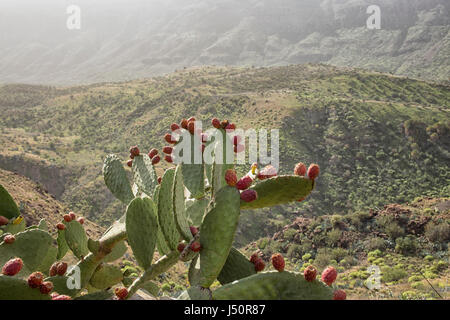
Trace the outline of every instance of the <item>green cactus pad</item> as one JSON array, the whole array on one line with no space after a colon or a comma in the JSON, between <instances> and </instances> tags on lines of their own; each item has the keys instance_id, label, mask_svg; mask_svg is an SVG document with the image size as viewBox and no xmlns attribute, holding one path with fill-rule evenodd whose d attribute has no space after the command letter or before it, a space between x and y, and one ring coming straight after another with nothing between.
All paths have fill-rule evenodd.
<instances>
[{"instance_id":1,"label":"green cactus pad","mask_svg":"<svg viewBox=\"0 0 450 320\"><path fill-rule=\"evenodd\" d=\"M34 289L28 286L27 281L16 277L12 277L0 275L0 300L51 300L50 294L45 295L40 293L39 289Z\"/></svg>"},{"instance_id":2,"label":"green cactus pad","mask_svg":"<svg viewBox=\"0 0 450 320\"><path fill-rule=\"evenodd\" d=\"M111 299L114 295L111 291L98 291L100 292L96 292L83 295L80 296L75 298L74 300L97 300L95 301L102 300L107 300Z\"/></svg>"},{"instance_id":3,"label":"green cactus pad","mask_svg":"<svg viewBox=\"0 0 450 320\"><path fill-rule=\"evenodd\" d=\"M188 279L190 286L194 286L200 284L201 280L200 265L199 255L198 255L191 261L190 266L188 272Z\"/></svg>"},{"instance_id":4,"label":"green cactus pad","mask_svg":"<svg viewBox=\"0 0 450 320\"><path fill-rule=\"evenodd\" d=\"M194 226L199 227L201 224L207 207L210 201L210 199L206 197L201 199L195 200L194 201L186 210L186 215L192 222Z\"/></svg>"},{"instance_id":5,"label":"green cactus pad","mask_svg":"<svg viewBox=\"0 0 450 320\"><path fill-rule=\"evenodd\" d=\"M42 259L42 263L39 269L41 271L46 274L50 273L49 272L49 270L52 265L57 259L58 249L55 247L51 246L48 251L44 259Z\"/></svg>"},{"instance_id":6,"label":"green cactus pad","mask_svg":"<svg viewBox=\"0 0 450 320\"><path fill-rule=\"evenodd\" d=\"M206 288L210 286L215 281L226 261L232 245L240 214L240 197L239 192L235 187L225 186L217 192L212 209L205 215L200 230L200 241L202 248L200 255L200 267L202 279L201 285Z\"/></svg>"},{"instance_id":7,"label":"green cactus pad","mask_svg":"<svg viewBox=\"0 0 450 320\"><path fill-rule=\"evenodd\" d=\"M85 288L88 284L91 278L95 271L102 261L103 259L91 253L89 253L83 260L79 261L74 269L69 268L66 274L70 276L74 275L73 277L74 279L79 269L79 283L81 288Z\"/></svg>"},{"instance_id":8,"label":"green cactus pad","mask_svg":"<svg viewBox=\"0 0 450 320\"><path fill-rule=\"evenodd\" d=\"M249 202L241 201L241 209L255 209L274 206L299 200L310 194L313 189L313 180L298 176L277 176L257 183L250 188L257 192L258 197L255 201Z\"/></svg>"},{"instance_id":9,"label":"green cactus pad","mask_svg":"<svg viewBox=\"0 0 450 320\"><path fill-rule=\"evenodd\" d=\"M146 155L142 155L134 157L133 162L132 168L134 177L134 182L139 188L141 190L149 196L152 196L156 187L158 184L157 180L157 176L153 165L152 164L152 160Z\"/></svg>"},{"instance_id":10,"label":"green cactus pad","mask_svg":"<svg viewBox=\"0 0 450 320\"><path fill-rule=\"evenodd\" d=\"M157 249L160 254L160 255L164 255L170 252L170 248L168 246L163 234L161 230L161 227L159 223L158 215L157 213L158 226L157 236L156 245ZM160 185L158 185L155 189L153 196L153 200L155 205L156 211L157 212L158 210L158 203L159 199Z\"/></svg>"},{"instance_id":11,"label":"green cactus pad","mask_svg":"<svg viewBox=\"0 0 450 320\"><path fill-rule=\"evenodd\" d=\"M175 220L178 231L181 235L186 241L190 241L192 239L192 235L190 229L190 225L186 217L185 200L184 196L183 173L182 166L178 165L175 171L173 190L173 207Z\"/></svg>"},{"instance_id":12,"label":"green cactus pad","mask_svg":"<svg viewBox=\"0 0 450 320\"><path fill-rule=\"evenodd\" d=\"M69 248L65 239L65 230L58 230L57 241L58 246L58 250L57 259L59 260L63 258L66 254L69 249Z\"/></svg>"},{"instance_id":13,"label":"green cactus pad","mask_svg":"<svg viewBox=\"0 0 450 320\"><path fill-rule=\"evenodd\" d=\"M101 264L92 276L89 282L91 286L97 289L103 290L113 286L119 283L123 280L123 275L121 269L117 266L105 264Z\"/></svg>"},{"instance_id":14,"label":"green cactus pad","mask_svg":"<svg viewBox=\"0 0 450 320\"><path fill-rule=\"evenodd\" d=\"M158 226L154 202L149 198L136 198L128 205L126 216L126 229L128 237L128 242L139 265L145 269L146 269L151 265L156 243Z\"/></svg>"},{"instance_id":15,"label":"green cactus pad","mask_svg":"<svg viewBox=\"0 0 450 320\"><path fill-rule=\"evenodd\" d=\"M164 174L161 182L158 203L158 219L160 227L168 246L172 250L176 249L180 239L180 235L176 225L175 218L173 211L173 193L174 177L175 169L168 169Z\"/></svg>"},{"instance_id":16,"label":"green cactus pad","mask_svg":"<svg viewBox=\"0 0 450 320\"><path fill-rule=\"evenodd\" d=\"M203 288L199 286L191 286L191 287L181 293L181 294L178 298L178 300L212 300L212 295L211 290L207 288Z\"/></svg>"},{"instance_id":17,"label":"green cactus pad","mask_svg":"<svg viewBox=\"0 0 450 320\"><path fill-rule=\"evenodd\" d=\"M95 254L99 251L100 247L100 241L89 238L87 244L89 251Z\"/></svg>"},{"instance_id":18,"label":"green cactus pad","mask_svg":"<svg viewBox=\"0 0 450 320\"><path fill-rule=\"evenodd\" d=\"M71 297L75 297L81 290L82 289L75 289L77 288L69 289L68 283L70 286L73 282L73 280L67 276L61 276L57 275L57 276L48 277L43 281L48 281L52 282L54 287L53 292L57 292L61 295L67 295Z\"/></svg>"},{"instance_id":19,"label":"green cactus pad","mask_svg":"<svg viewBox=\"0 0 450 320\"><path fill-rule=\"evenodd\" d=\"M197 199L203 197L205 193L205 187L204 164L187 164L183 163L181 166L183 182L185 186L190 192L192 197Z\"/></svg>"},{"instance_id":20,"label":"green cactus pad","mask_svg":"<svg viewBox=\"0 0 450 320\"><path fill-rule=\"evenodd\" d=\"M112 262L122 257L126 252L128 248L127 247L125 243L125 241L120 241L113 247L111 252L107 255L105 257L103 260L103 262Z\"/></svg>"},{"instance_id":21,"label":"green cactus pad","mask_svg":"<svg viewBox=\"0 0 450 320\"><path fill-rule=\"evenodd\" d=\"M68 246L75 256L79 259L85 256L90 252L88 248L88 239L85 231L82 225L77 221L73 220L65 223L66 227L64 231L65 231L65 236L66 242Z\"/></svg>"},{"instance_id":22,"label":"green cactus pad","mask_svg":"<svg viewBox=\"0 0 450 320\"><path fill-rule=\"evenodd\" d=\"M5 217L9 219L14 219L14 218L19 216L20 214L19 207L18 209L17 205L11 196L5 188L1 185L0 186L0 215Z\"/></svg>"},{"instance_id":23,"label":"green cactus pad","mask_svg":"<svg viewBox=\"0 0 450 320\"><path fill-rule=\"evenodd\" d=\"M254 264L249 261L249 259L238 250L232 247L229 254L225 264L222 269L218 277L219 282L223 285L230 283L236 280L242 279L252 275L256 273Z\"/></svg>"},{"instance_id":24,"label":"green cactus pad","mask_svg":"<svg viewBox=\"0 0 450 320\"><path fill-rule=\"evenodd\" d=\"M45 219L41 219L38 224L37 227L41 230L48 232L49 232L48 224L47 223Z\"/></svg>"},{"instance_id":25,"label":"green cactus pad","mask_svg":"<svg viewBox=\"0 0 450 320\"><path fill-rule=\"evenodd\" d=\"M129 181L127 177L126 172L120 159L115 155L112 154L107 156L104 162L103 169L103 173L105 184L115 197L127 205L134 197L133 193L131 189Z\"/></svg>"},{"instance_id":26,"label":"green cactus pad","mask_svg":"<svg viewBox=\"0 0 450 320\"><path fill-rule=\"evenodd\" d=\"M294 273L285 271L281 272L274 271L261 273L256 274L223 286L213 292L213 299L218 300L331 300L333 297L333 289L318 281L309 282L305 280L303 274L299 273Z\"/></svg>"},{"instance_id":27,"label":"green cactus pad","mask_svg":"<svg viewBox=\"0 0 450 320\"><path fill-rule=\"evenodd\" d=\"M47 255L48 252L52 246L53 238L46 232L36 228L21 232L15 235L15 241L11 244L5 244L4 242L0 244L0 265L4 265L9 260L13 258L18 257L23 260L24 266L19 274L20 275L24 275L36 271L40 271L45 272L49 270L42 270L43 261Z\"/></svg>"}]
</instances>

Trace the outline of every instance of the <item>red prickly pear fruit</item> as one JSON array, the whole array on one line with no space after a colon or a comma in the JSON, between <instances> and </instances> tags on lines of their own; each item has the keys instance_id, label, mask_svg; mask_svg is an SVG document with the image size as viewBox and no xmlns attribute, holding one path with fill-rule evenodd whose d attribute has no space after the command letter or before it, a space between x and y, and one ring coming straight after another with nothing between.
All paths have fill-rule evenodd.
<instances>
[{"instance_id":1,"label":"red prickly pear fruit","mask_svg":"<svg viewBox=\"0 0 450 320\"><path fill-rule=\"evenodd\" d=\"M50 277L51 275L52 277L57 275L57 267L59 262L55 262L50 268L49 273Z\"/></svg>"},{"instance_id":2,"label":"red prickly pear fruit","mask_svg":"<svg viewBox=\"0 0 450 320\"><path fill-rule=\"evenodd\" d=\"M236 128L235 124L234 123L230 123L224 128L227 130L235 130Z\"/></svg>"},{"instance_id":3,"label":"red prickly pear fruit","mask_svg":"<svg viewBox=\"0 0 450 320\"><path fill-rule=\"evenodd\" d=\"M8 235L4 236L3 240L5 244L10 244L14 243L15 239L14 235Z\"/></svg>"},{"instance_id":4,"label":"red prickly pear fruit","mask_svg":"<svg viewBox=\"0 0 450 320\"><path fill-rule=\"evenodd\" d=\"M43 294L48 294L52 291L54 287L52 282L48 281L44 281L39 287L40 292Z\"/></svg>"},{"instance_id":5,"label":"red prickly pear fruit","mask_svg":"<svg viewBox=\"0 0 450 320\"><path fill-rule=\"evenodd\" d=\"M6 262L2 269L2 274L8 276L13 276L20 272L23 266L23 262L22 259L18 258L14 258Z\"/></svg>"},{"instance_id":6,"label":"red prickly pear fruit","mask_svg":"<svg viewBox=\"0 0 450 320\"><path fill-rule=\"evenodd\" d=\"M180 123L180 124L182 128L187 130L188 126L188 120L184 118L183 118Z\"/></svg>"},{"instance_id":7,"label":"red prickly pear fruit","mask_svg":"<svg viewBox=\"0 0 450 320\"><path fill-rule=\"evenodd\" d=\"M303 197L299 199L296 201L300 202L304 201L306 198L307 197Z\"/></svg>"},{"instance_id":8,"label":"red prickly pear fruit","mask_svg":"<svg viewBox=\"0 0 450 320\"><path fill-rule=\"evenodd\" d=\"M216 118L213 118L211 122L212 122L212 126L216 128L216 129L220 129L222 127L221 124L220 120Z\"/></svg>"},{"instance_id":9,"label":"red prickly pear fruit","mask_svg":"<svg viewBox=\"0 0 450 320\"><path fill-rule=\"evenodd\" d=\"M65 225L62 223L58 223L56 226L57 229L60 230L64 230L65 229Z\"/></svg>"},{"instance_id":10,"label":"red prickly pear fruit","mask_svg":"<svg viewBox=\"0 0 450 320\"><path fill-rule=\"evenodd\" d=\"M265 266L265 265L264 261L260 258L255 262L255 270L256 272L260 272L264 270Z\"/></svg>"},{"instance_id":11,"label":"red prickly pear fruit","mask_svg":"<svg viewBox=\"0 0 450 320\"><path fill-rule=\"evenodd\" d=\"M173 152L173 148L169 146L165 146L163 149L163 153L167 154L171 154Z\"/></svg>"},{"instance_id":12,"label":"red prickly pear fruit","mask_svg":"<svg viewBox=\"0 0 450 320\"><path fill-rule=\"evenodd\" d=\"M255 190L249 189L244 191L243 191L240 196L241 200L243 200L245 202L251 202L257 199L257 192Z\"/></svg>"},{"instance_id":13,"label":"red prickly pear fruit","mask_svg":"<svg viewBox=\"0 0 450 320\"><path fill-rule=\"evenodd\" d=\"M153 148L149 151L148 155L150 159L152 159L158 154L158 150L154 148Z\"/></svg>"},{"instance_id":14,"label":"red prickly pear fruit","mask_svg":"<svg viewBox=\"0 0 450 320\"><path fill-rule=\"evenodd\" d=\"M171 134L167 133L164 137L165 141L171 144L175 144L176 142L176 141Z\"/></svg>"},{"instance_id":15,"label":"red prickly pear fruit","mask_svg":"<svg viewBox=\"0 0 450 320\"><path fill-rule=\"evenodd\" d=\"M127 162L127 166L131 168L133 163L133 160L128 160Z\"/></svg>"},{"instance_id":16,"label":"red prickly pear fruit","mask_svg":"<svg viewBox=\"0 0 450 320\"><path fill-rule=\"evenodd\" d=\"M37 288L43 283L44 279L44 275L40 272L32 272L34 273L30 274L27 280L29 287L33 288Z\"/></svg>"},{"instance_id":17,"label":"red prickly pear fruit","mask_svg":"<svg viewBox=\"0 0 450 320\"><path fill-rule=\"evenodd\" d=\"M173 159L172 156L168 155L165 155L164 158L165 161L169 163L173 163Z\"/></svg>"},{"instance_id":18,"label":"red prickly pear fruit","mask_svg":"<svg viewBox=\"0 0 450 320\"><path fill-rule=\"evenodd\" d=\"M295 166L294 170L294 174L299 176L303 176L305 175L307 170L305 164L301 162L300 162Z\"/></svg>"},{"instance_id":19,"label":"red prickly pear fruit","mask_svg":"<svg viewBox=\"0 0 450 320\"><path fill-rule=\"evenodd\" d=\"M191 118L187 119L188 123L191 122L195 122L196 120L196 118L194 117L189 117Z\"/></svg>"},{"instance_id":20,"label":"red prickly pear fruit","mask_svg":"<svg viewBox=\"0 0 450 320\"><path fill-rule=\"evenodd\" d=\"M238 190L245 190L249 188L253 182L253 179L249 176L243 176L238 182L237 180L236 186Z\"/></svg>"},{"instance_id":21,"label":"red prickly pear fruit","mask_svg":"<svg viewBox=\"0 0 450 320\"><path fill-rule=\"evenodd\" d=\"M262 180L277 176L277 170L271 165L269 165L265 167L258 173L258 179Z\"/></svg>"},{"instance_id":22,"label":"red prickly pear fruit","mask_svg":"<svg viewBox=\"0 0 450 320\"><path fill-rule=\"evenodd\" d=\"M195 133L195 122L188 122L188 130L193 136Z\"/></svg>"},{"instance_id":23,"label":"red prickly pear fruit","mask_svg":"<svg viewBox=\"0 0 450 320\"><path fill-rule=\"evenodd\" d=\"M280 272L284 271L285 265L285 261L283 257L280 253L277 253L272 255L271 259L273 267L279 272Z\"/></svg>"},{"instance_id":24,"label":"red prickly pear fruit","mask_svg":"<svg viewBox=\"0 0 450 320\"><path fill-rule=\"evenodd\" d=\"M73 221L72 220L71 216L69 214L65 214L63 217L64 221L69 222Z\"/></svg>"},{"instance_id":25,"label":"red prickly pear fruit","mask_svg":"<svg viewBox=\"0 0 450 320\"><path fill-rule=\"evenodd\" d=\"M174 131L181 129L180 128L180 126L178 124L174 123L172 124L171 125L171 130Z\"/></svg>"},{"instance_id":26,"label":"red prickly pear fruit","mask_svg":"<svg viewBox=\"0 0 450 320\"><path fill-rule=\"evenodd\" d=\"M331 266L329 266L323 271L321 277L322 281L328 285L329 286L336 280L337 276L337 272L335 268Z\"/></svg>"},{"instance_id":27,"label":"red prickly pear fruit","mask_svg":"<svg viewBox=\"0 0 450 320\"><path fill-rule=\"evenodd\" d=\"M226 182L228 185L233 187L236 186L237 180L237 178L236 171L232 169L227 169L225 173L225 178Z\"/></svg>"},{"instance_id":28,"label":"red prickly pear fruit","mask_svg":"<svg viewBox=\"0 0 450 320\"><path fill-rule=\"evenodd\" d=\"M121 287L123 288L116 288L115 290L115 294L119 300L124 300L128 296L128 292L127 288Z\"/></svg>"},{"instance_id":29,"label":"red prickly pear fruit","mask_svg":"<svg viewBox=\"0 0 450 320\"><path fill-rule=\"evenodd\" d=\"M185 250L186 244L182 242L180 242L177 247L177 249L180 253L183 252L184 248Z\"/></svg>"},{"instance_id":30,"label":"red prickly pear fruit","mask_svg":"<svg viewBox=\"0 0 450 320\"><path fill-rule=\"evenodd\" d=\"M319 166L316 164L311 164L308 169L307 174L308 178L312 180L316 179L319 176L320 170Z\"/></svg>"},{"instance_id":31,"label":"red prickly pear fruit","mask_svg":"<svg viewBox=\"0 0 450 320\"><path fill-rule=\"evenodd\" d=\"M201 246L200 242L196 241L192 242L190 245L190 249L194 252L199 252L201 250Z\"/></svg>"},{"instance_id":32,"label":"red prickly pear fruit","mask_svg":"<svg viewBox=\"0 0 450 320\"><path fill-rule=\"evenodd\" d=\"M3 226L8 224L9 223L9 219L3 216L0 216L0 226Z\"/></svg>"},{"instance_id":33,"label":"red prickly pear fruit","mask_svg":"<svg viewBox=\"0 0 450 320\"><path fill-rule=\"evenodd\" d=\"M133 146L131 147L130 148L130 156L133 160L133 158L140 155L140 151L138 147L139 146Z\"/></svg>"},{"instance_id":34,"label":"red prickly pear fruit","mask_svg":"<svg viewBox=\"0 0 450 320\"><path fill-rule=\"evenodd\" d=\"M260 259L261 259L258 253L256 252L252 254L250 258L250 262L254 264Z\"/></svg>"},{"instance_id":35,"label":"red prickly pear fruit","mask_svg":"<svg viewBox=\"0 0 450 320\"><path fill-rule=\"evenodd\" d=\"M161 184L162 179L160 175L157 180L159 185L160 184Z\"/></svg>"},{"instance_id":36,"label":"red prickly pear fruit","mask_svg":"<svg viewBox=\"0 0 450 320\"><path fill-rule=\"evenodd\" d=\"M335 291L334 290L333 296L333 300L346 300L346 292L344 290L340 289Z\"/></svg>"},{"instance_id":37,"label":"red prickly pear fruit","mask_svg":"<svg viewBox=\"0 0 450 320\"><path fill-rule=\"evenodd\" d=\"M69 296L65 295L54 295L56 296L52 297L52 300L71 300L73 299Z\"/></svg>"},{"instance_id":38,"label":"red prickly pear fruit","mask_svg":"<svg viewBox=\"0 0 450 320\"><path fill-rule=\"evenodd\" d=\"M304 276L306 281L311 282L315 280L317 275L317 271L315 267L311 265L304 270Z\"/></svg>"},{"instance_id":39,"label":"red prickly pear fruit","mask_svg":"<svg viewBox=\"0 0 450 320\"><path fill-rule=\"evenodd\" d=\"M236 135L236 136L233 137L233 144L236 146L240 143L242 139L241 136Z\"/></svg>"},{"instance_id":40,"label":"red prickly pear fruit","mask_svg":"<svg viewBox=\"0 0 450 320\"><path fill-rule=\"evenodd\" d=\"M245 150L245 147L242 145L239 144L234 146L234 151L235 153L239 153Z\"/></svg>"},{"instance_id":41,"label":"red prickly pear fruit","mask_svg":"<svg viewBox=\"0 0 450 320\"><path fill-rule=\"evenodd\" d=\"M190 230L193 237L194 236L198 233L199 229L194 226L190 226Z\"/></svg>"},{"instance_id":42,"label":"red prickly pear fruit","mask_svg":"<svg viewBox=\"0 0 450 320\"><path fill-rule=\"evenodd\" d=\"M58 262L56 266L56 274L60 276L63 276L66 272L68 268L68 264L65 262Z\"/></svg>"},{"instance_id":43,"label":"red prickly pear fruit","mask_svg":"<svg viewBox=\"0 0 450 320\"><path fill-rule=\"evenodd\" d=\"M152 157L154 158L150 160L152 160L152 165L155 165L159 163L161 159L160 156L156 155L158 156Z\"/></svg>"},{"instance_id":44,"label":"red prickly pear fruit","mask_svg":"<svg viewBox=\"0 0 450 320\"><path fill-rule=\"evenodd\" d=\"M221 127L224 129L228 126L229 122L228 120L223 120L221 123Z\"/></svg>"},{"instance_id":45,"label":"red prickly pear fruit","mask_svg":"<svg viewBox=\"0 0 450 320\"><path fill-rule=\"evenodd\" d=\"M70 212L69 215L71 218L71 220L75 220L76 218L76 214L74 212Z\"/></svg>"},{"instance_id":46,"label":"red prickly pear fruit","mask_svg":"<svg viewBox=\"0 0 450 320\"><path fill-rule=\"evenodd\" d=\"M82 225L83 225L85 221L83 217L80 217L76 220Z\"/></svg>"}]
</instances>

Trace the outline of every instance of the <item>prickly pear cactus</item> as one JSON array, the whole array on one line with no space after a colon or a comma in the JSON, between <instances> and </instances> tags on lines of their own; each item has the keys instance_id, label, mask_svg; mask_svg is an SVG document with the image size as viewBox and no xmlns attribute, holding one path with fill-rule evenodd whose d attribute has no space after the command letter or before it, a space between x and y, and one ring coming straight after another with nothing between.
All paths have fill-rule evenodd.
<instances>
[{"instance_id":1,"label":"prickly pear cactus","mask_svg":"<svg viewBox=\"0 0 450 320\"><path fill-rule=\"evenodd\" d=\"M83 220L75 220L75 213L69 213L57 226L56 240L50 234L48 225L42 220L38 226L27 226L12 198L0 185L0 262L6 270L0 277L0 299L51 299L48 290L32 288L26 279L32 272L39 271L45 275L44 281L53 283L53 292L80 300L110 299L115 293L115 299L129 299L141 288L156 296L160 289L154 280L179 262L190 264L188 274L190 287L180 295L179 299L201 300L224 299L331 299L333 295L330 287L315 279L306 280L303 275L283 270L285 265L276 272L258 272L264 269L264 262L259 257L249 259L232 246L241 211L268 207L302 200L312 192L319 170L318 165L306 178L303 164L289 176L279 176L272 172L259 171L256 164L238 181L233 162L235 154L241 152L240 139L233 137L235 124L213 118L212 124L217 130L210 138L196 128L195 118L191 118L171 125L171 131L164 138L170 145L163 148L164 157L154 148L148 154L141 154L137 146L131 147L127 170L117 155L107 155L103 167L105 184L116 198L127 206L125 214L118 220L98 239L90 239L84 229ZM118 268L114 263L128 251L127 243L140 267ZM191 153L191 163L179 162L177 158L186 141ZM78 262L66 270L60 270L60 260L68 255L78 258ZM163 157L169 165L162 176L158 178L156 167ZM205 163L205 150L211 150L213 163ZM211 290L211 286L217 279L223 286ZM200 155L200 163L192 163ZM159 259L153 259L157 250ZM130 175L134 181L127 180Z\"/></svg>"}]
</instances>

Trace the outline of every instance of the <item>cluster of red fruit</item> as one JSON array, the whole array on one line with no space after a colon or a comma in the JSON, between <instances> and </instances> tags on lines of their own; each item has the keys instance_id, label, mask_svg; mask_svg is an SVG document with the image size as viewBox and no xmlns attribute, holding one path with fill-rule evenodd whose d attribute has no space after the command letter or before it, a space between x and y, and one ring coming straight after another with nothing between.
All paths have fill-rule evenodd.
<instances>
[{"instance_id":1,"label":"cluster of red fruit","mask_svg":"<svg viewBox=\"0 0 450 320\"><path fill-rule=\"evenodd\" d=\"M130 160L127 161L127 165L132 168L133 160L135 157L140 155L140 150L138 146L132 146L129 151L130 153ZM152 162L152 165L155 165L159 163L161 159L159 155L158 154L158 150L153 148L149 151L148 155Z\"/></svg>"},{"instance_id":2,"label":"cluster of red fruit","mask_svg":"<svg viewBox=\"0 0 450 320\"><path fill-rule=\"evenodd\" d=\"M189 245L189 249L194 252L199 252L201 249L201 245L199 241L195 240L196 241L192 241ZM180 253L184 251L186 247L186 243L182 242L180 242L177 247L177 249ZM195 237L198 233L199 232L198 228L194 226L190 226L190 228L191 234Z\"/></svg>"},{"instance_id":3,"label":"cluster of red fruit","mask_svg":"<svg viewBox=\"0 0 450 320\"><path fill-rule=\"evenodd\" d=\"M337 276L337 272L335 268L331 266L328 266L322 273L321 278L322 282L323 282L329 286L331 286L334 281L336 280ZM306 281L312 282L316 280L317 272L316 268L314 266L310 265L304 271L304 276ZM344 290L339 289L334 291L333 299L336 300L345 300L346 298L346 294Z\"/></svg>"},{"instance_id":4,"label":"cluster of red fruit","mask_svg":"<svg viewBox=\"0 0 450 320\"><path fill-rule=\"evenodd\" d=\"M294 174L300 176L305 176L305 173L309 179L314 180L319 176L320 170L319 166L316 164L311 164L307 170L306 167L304 163L301 162L297 164L294 169Z\"/></svg>"},{"instance_id":5,"label":"cluster of red fruit","mask_svg":"<svg viewBox=\"0 0 450 320\"><path fill-rule=\"evenodd\" d=\"M84 224L85 220L83 217L79 217L77 220L76 214L73 212L68 213L70 214L65 214L63 217L64 221L68 223L74 220L78 221L80 224ZM59 230L63 230L67 227L62 223L58 223L55 227Z\"/></svg>"},{"instance_id":6,"label":"cluster of red fruit","mask_svg":"<svg viewBox=\"0 0 450 320\"><path fill-rule=\"evenodd\" d=\"M285 262L283 257L280 253L272 254L271 261L274 268L274 269L280 272L283 272L285 267ZM255 268L255 271L258 272L263 271L265 267L265 264L263 260L258 252L256 252L252 254L250 258L250 262L254 264Z\"/></svg>"},{"instance_id":7,"label":"cluster of red fruit","mask_svg":"<svg viewBox=\"0 0 450 320\"><path fill-rule=\"evenodd\" d=\"M43 294L50 294L54 287L52 281L44 281L45 276L42 272L36 271L29 275L27 282L29 286L34 289L39 288L39 291ZM14 258L5 263L2 269L2 274L8 276L14 276L19 273L22 269L23 263L22 259L18 258ZM50 276L58 275L63 276L67 269L68 265L64 262L56 262L51 266L50 271ZM52 300L72 300L69 296L64 295L60 295L57 293L52 293L51 296Z\"/></svg>"},{"instance_id":8,"label":"cluster of red fruit","mask_svg":"<svg viewBox=\"0 0 450 320\"><path fill-rule=\"evenodd\" d=\"M230 186L235 187L239 190L241 191L240 196L243 201L247 202L251 202L257 199L258 196L256 191L251 189L248 189L251 185L253 183L253 179L248 175L245 176L238 180L237 181L237 176L236 171L232 169L228 169L225 173L225 177L226 183Z\"/></svg>"}]
</instances>

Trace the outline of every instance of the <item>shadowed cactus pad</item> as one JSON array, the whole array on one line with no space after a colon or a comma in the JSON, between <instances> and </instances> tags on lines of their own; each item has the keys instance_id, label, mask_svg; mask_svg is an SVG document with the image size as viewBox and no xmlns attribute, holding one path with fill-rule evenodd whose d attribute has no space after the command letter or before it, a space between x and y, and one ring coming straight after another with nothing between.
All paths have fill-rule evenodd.
<instances>
[{"instance_id":1,"label":"shadowed cactus pad","mask_svg":"<svg viewBox=\"0 0 450 320\"><path fill-rule=\"evenodd\" d=\"M213 299L218 300L331 300L333 297L333 290L320 281L309 282L305 280L303 274L284 271L280 272L279 271L259 273L249 277L228 284L213 291Z\"/></svg>"}]
</instances>

